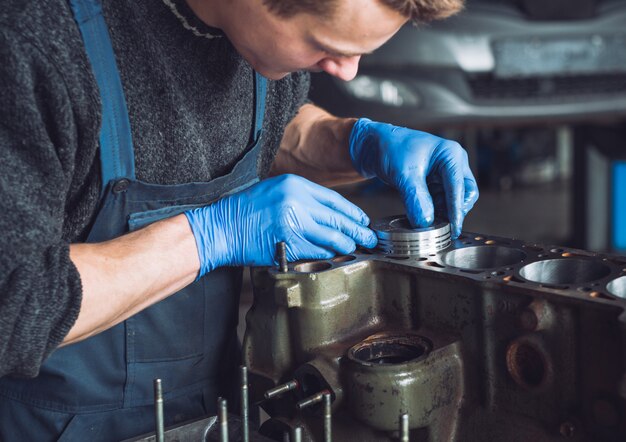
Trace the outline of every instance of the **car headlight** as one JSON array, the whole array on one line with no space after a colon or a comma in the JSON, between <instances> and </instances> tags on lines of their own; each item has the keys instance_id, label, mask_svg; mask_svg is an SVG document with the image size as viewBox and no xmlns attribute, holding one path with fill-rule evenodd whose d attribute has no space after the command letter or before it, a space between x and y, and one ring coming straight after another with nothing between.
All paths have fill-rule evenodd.
<instances>
[{"instance_id":1,"label":"car headlight","mask_svg":"<svg viewBox=\"0 0 626 442\"><path fill-rule=\"evenodd\" d=\"M358 75L351 81L344 83L346 90L352 95L358 99L366 101L377 102L396 107L405 106L417 106L420 101L419 96L407 86L404 82L393 79L383 79L368 75Z\"/></svg>"}]
</instances>

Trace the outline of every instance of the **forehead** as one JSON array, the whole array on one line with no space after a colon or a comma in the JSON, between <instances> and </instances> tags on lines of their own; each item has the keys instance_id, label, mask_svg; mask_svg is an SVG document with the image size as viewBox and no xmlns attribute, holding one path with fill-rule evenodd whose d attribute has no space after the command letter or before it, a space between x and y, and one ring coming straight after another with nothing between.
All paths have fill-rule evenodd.
<instances>
[{"instance_id":1,"label":"forehead","mask_svg":"<svg viewBox=\"0 0 626 442\"><path fill-rule=\"evenodd\" d=\"M293 17L301 28L307 31L308 37L318 42L325 47L332 48L343 48L342 52L355 53L364 53L369 52L381 45L408 20L398 12L376 0L335 0L331 13L323 15L302 13Z\"/></svg>"}]
</instances>

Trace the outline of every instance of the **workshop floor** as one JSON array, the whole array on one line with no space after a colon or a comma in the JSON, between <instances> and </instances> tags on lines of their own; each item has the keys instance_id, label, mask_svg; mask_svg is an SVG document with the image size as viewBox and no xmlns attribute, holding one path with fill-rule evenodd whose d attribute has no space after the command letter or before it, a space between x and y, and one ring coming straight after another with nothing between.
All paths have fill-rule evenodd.
<instances>
[{"instance_id":1,"label":"workshop floor","mask_svg":"<svg viewBox=\"0 0 626 442\"><path fill-rule=\"evenodd\" d=\"M562 182L514 189L509 191L482 190L479 201L465 221L464 230L473 232L520 239L526 241L554 245L566 245L570 237L572 228L570 220L571 202L568 182ZM396 214L404 213L403 205L396 192L386 187L361 184L336 189L345 197L360 207L373 219ZM240 319L238 333L242 340L245 329L245 316L252 302L252 292L248 274L246 270L240 306Z\"/></svg>"}]
</instances>

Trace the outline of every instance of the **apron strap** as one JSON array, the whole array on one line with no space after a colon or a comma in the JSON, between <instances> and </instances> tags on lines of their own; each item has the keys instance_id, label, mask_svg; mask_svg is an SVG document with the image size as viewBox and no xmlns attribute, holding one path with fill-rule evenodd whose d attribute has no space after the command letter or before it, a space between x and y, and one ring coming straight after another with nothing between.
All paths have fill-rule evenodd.
<instances>
[{"instance_id":1,"label":"apron strap","mask_svg":"<svg viewBox=\"0 0 626 442\"><path fill-rule=\"evenodd\" d=\"M103 16L100 0L68 0L82 35L86 51L99 88L102 104L102 125L100 133L100 155L103 192L110 181L122 178L135 179L134 152L128 112L123 89L107 27ZM254 130L253 134L255 141L260 138L264 119L267 88L267 79L255 71L254 112Z\"/></svg>"},{"instance_id":2,"label":"apron strap","mask_svg":"<svg viewBox=\"0 0 626 442\"><path fill-rule=\"evenodd\" d=\"M262 129L265 112L266 95L267 87L267 79L255 71L255 111L254 118L255 118L253 135L254 141L258 141L260 137Z\"/></svg>"},{"instance_id":3,"label":"apron strap","mask_svg":"<svg viewBox=\"0 0 626 442\"><path fill-rule=\"evenodd\" d=\"M100 151L102 182L102 189L103 193L109 181L121 178L135 179L134 153L128 112L121 81L117 68L115 57L107 27L103 17L101 4L99 0L68 0L83 38L85 48L93 70L100 93L102 105L102 125L100 133Z\"/></svg>"}]
</instances>

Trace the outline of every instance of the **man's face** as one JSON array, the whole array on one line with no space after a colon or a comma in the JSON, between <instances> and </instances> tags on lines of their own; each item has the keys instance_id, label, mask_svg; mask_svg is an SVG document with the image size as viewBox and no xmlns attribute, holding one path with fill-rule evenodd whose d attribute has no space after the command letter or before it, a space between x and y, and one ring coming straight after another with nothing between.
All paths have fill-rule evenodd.
<instances>
[{"instance_id":1,"label":"man's face","mask_svg":"<svg viewBox=\"0 0 626 442\"><path fill-rule=\"evenodd\" d=\"M406 22L406 18L375 0L337 0L337 8L331 17L325 18L306 13L301 13L289 18L283 18L268 10L261 0L236 0L231 3L231 14L222 28L240 54L253 66L256 71L268 78L277 80L292 72L301 70L322 71L346 81L355 77L361 55L369 53L383 44Z\"/></svg>"}]
</instances>

